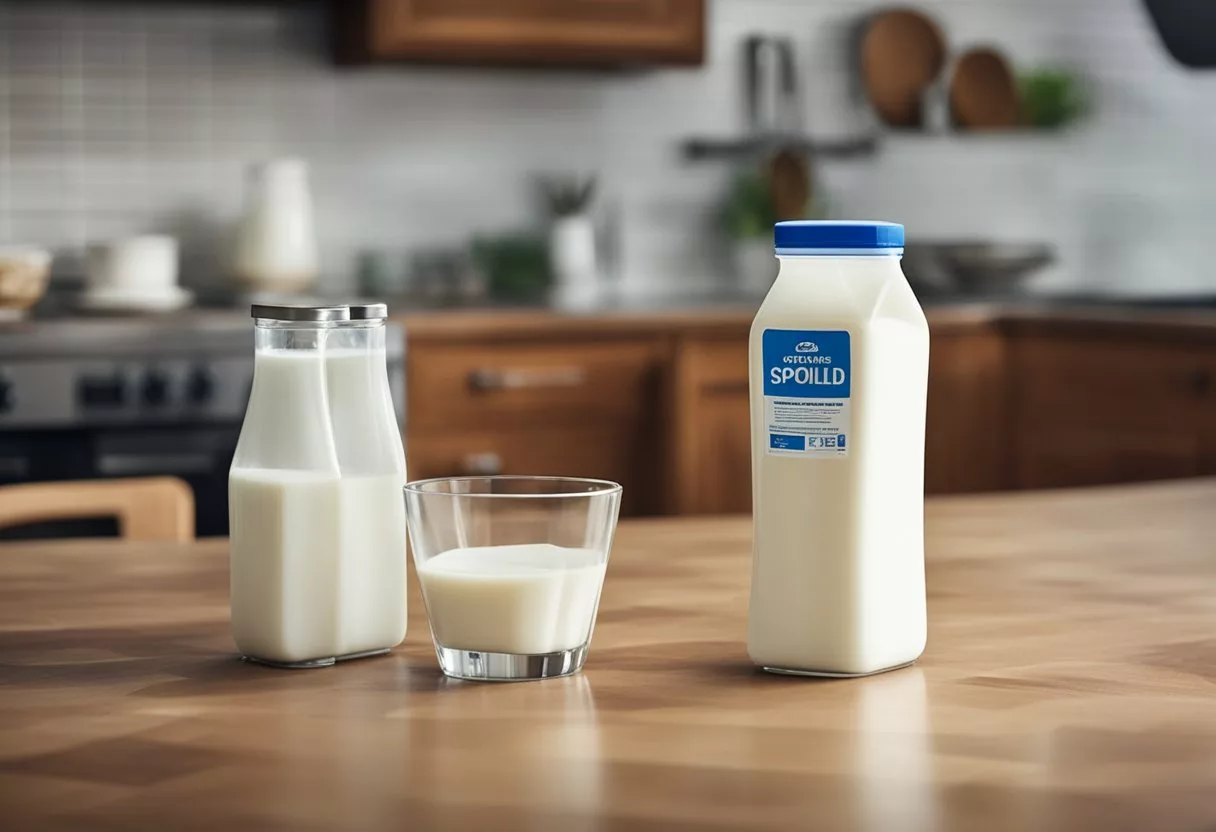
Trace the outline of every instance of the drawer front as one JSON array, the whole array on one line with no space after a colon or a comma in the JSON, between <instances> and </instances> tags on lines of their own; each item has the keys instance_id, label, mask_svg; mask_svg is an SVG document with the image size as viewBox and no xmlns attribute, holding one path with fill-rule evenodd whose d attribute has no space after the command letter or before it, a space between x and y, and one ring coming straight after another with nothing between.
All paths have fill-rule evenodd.
<instances>
[{"instance_id":1,"label":"drawer front","mask_svg":"<svg viewBox=\"0 0 1216 832\"><path fill-rule=\"evenodd\" d=\"M585 477L611 480L623 484L622 514L657 514L661 475L653 433L634 425L600 425L555 429L540 427L507 429L490 432L432 432L411 431L407 438L407 468L410 479L424 479L438 477L506 474Z\"/></svg>"},{"instance_id":2,"label":"drawer front","mask_svg":"<svg viewBox=\"0 0 1216 832\"><path fill-rule=\"evenodd\" d=\"M1188 347L1103 339L1037 338L1017 342L1014 351L1014 384L1012 392L1020 432L1039 432L1058 425L1174 432L1195 430L1200 406L1206 394L1206 371L1202 356Z\"/></svg>"},{"instance_id":3,"label":"drawer front","mask_svg":"<svg viewBox=\"0 0 1216 832\"><path fill-rule=\"evenodd\" d=\"M644 412L656 391L660 353L656 344L647 342L607 344L423 345L411 354L409 362L409 429L494 428L505 426L576 424L587 421L609 421L633 418Z\"/></svg>"}]
</instances>

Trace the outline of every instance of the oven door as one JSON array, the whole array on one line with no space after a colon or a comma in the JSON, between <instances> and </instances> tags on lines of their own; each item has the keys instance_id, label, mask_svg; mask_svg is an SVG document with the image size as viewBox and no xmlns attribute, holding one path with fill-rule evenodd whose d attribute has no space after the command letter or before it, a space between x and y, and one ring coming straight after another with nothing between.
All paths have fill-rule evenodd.
<instances>
[{"instance_id":1,"label":"oven door","mask_svg":"<svg viewBox=\"0 0 1216 832\"><path fill-rule=\"evenodd\" d=\"M186 481L192 488L196 505L196 528L198 536L227 535L227 477L240 428L221 426L175 426L171 428L127 428L30 431L0 434L0 484L8 484L77 479L95 479L158 476L176 476ZM0 530L0 540L84 536L107 536L117 533L116 524L110 519L87 519L79 521L56 521Z\"/></svg>"}]
</instances>

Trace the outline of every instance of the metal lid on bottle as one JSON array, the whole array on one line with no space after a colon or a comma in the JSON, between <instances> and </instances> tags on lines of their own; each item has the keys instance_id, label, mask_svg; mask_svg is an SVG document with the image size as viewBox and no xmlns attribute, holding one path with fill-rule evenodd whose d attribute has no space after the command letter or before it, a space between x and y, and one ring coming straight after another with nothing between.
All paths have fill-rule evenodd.
<instances>
[{"instance_id":1,"label":"metal lid on bottle","mask_svg":"<svg viewBox=\"0 0 1216 832\"><path fill-rule=\"evenodd\" d=\"M254 304L251 309L251 317L259 319L294 322L340 322L350 320L353 316L350 308L344 305L328 306L305 306Z\"/></svg>"},{"instance_id":2,"label":"metal lid on bottle","mask_svg":"<svg viewBox=\"0 0 1216 832\"><path fill-rule=\"evenodd\" d=\"M374 320L387 318L388 315L387 304L379 302L374 302L370 303L353 303L349 305L349 316L350 320Z\"/></svg>"}]
</instances>

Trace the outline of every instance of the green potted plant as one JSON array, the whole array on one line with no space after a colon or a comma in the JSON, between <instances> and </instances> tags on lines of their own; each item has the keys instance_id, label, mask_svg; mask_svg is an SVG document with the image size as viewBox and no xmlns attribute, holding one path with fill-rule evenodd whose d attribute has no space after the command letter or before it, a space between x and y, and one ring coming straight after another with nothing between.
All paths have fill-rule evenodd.
<instances>
[{"instance_id":1,"label":"green potted plant","mask_svg":"<svg viewBox=\"0 0 1216 832\"><path fill-rule=\"evenodd\" d=\"M1020 95L1025 123L1034 128L1047 130L1060 129L1082 118L1090 110L1090 100L1085 86L1077 75L1066 69L1042 68L1023 74L1020 80Z\"/></svg>"},{"instance_id":2,"label":"green potted plant","mask_svg":"<svg viewBox=\"0 0 1216 832\"><path fill-rule=\"evenodd\" d=\"M537 303L543 301L552 281L548 249L544 236L527 232L511 232L495 235L482 235L474 239L471 246L471 257L476 268L485 276L487 289L492 297L502 300L525 303Z\"/></svg>"},{"instance_id":3,"label":"green potted plant","mask_svg":"<svg viewBox=\"0 0 1216 832\"><path fill-rule=\"evenodd\" d=\"M773 227L777 219L771 187L766 177L757 169L747 168L737 172L732 181L722 208L722 220L724 229L731 242L731 252L736 280L745 291L759 293L767 290L777 275L777 263L773 251Z\"/></svg>"}]
</instances>

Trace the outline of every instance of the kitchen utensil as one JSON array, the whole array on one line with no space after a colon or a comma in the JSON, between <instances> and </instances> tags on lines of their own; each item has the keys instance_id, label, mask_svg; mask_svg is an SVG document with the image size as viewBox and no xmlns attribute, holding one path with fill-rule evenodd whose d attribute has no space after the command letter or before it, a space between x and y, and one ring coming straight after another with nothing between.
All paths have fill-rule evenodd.
<instances>
[{"instance_id":1,"label":"kitchen utensil","mask_svg":"<svg viewBox=\"0 0 1216 832\"><path fill-rule=\"evenodd\" d=\"M35 247L19 246L0 247L0 320L12 320L21 318L45 293L49 279L52 256L49 251Z\"/></svg>"},{"instance_id":2,"label":"kitchen utensil","mask_svg":"<svg viewBox=\"0 0 1216 832\"><path fill-rule=\"evenodd\" d=\"M88 286L78 301L80 308L91 311L138 312L161 312L175 310L189 303L194 295L178 285L178 242L172 237L161 235L142 235L89 246L86 255Z\"/></svg>"},{"instance_id":3,"label":"kitchen utensil","mask_svg":"<svg viewBox=\"0 0 1216 832\"><path fill-rule=\"evenodd\" d=\"M909 281L918 293L991 295L1009 294L1032 275L1055 260L1053 247L1043 243L976 242L920 243L906 249L904 263Z\"/></svg>"},{"instance_id":4,"label":"kitchen utensil","mask_svg":"<svg viewBox=\"0 0 1216 832\"><path fill-rule=\"evenodd\" d=\"M953 75L954 64L948 56L943 68L936 78L922 89L920 94L921 116L921 128L928 133L945 133L951 128L951 121L949 97L949 82Z\"/></svg>"},{"instance_id":5,"label":"kitchen utensil","mask_svg":"<svg viewBox=\"0 0 1216 832\"><path fill-rule=\"evenodd\" d=\"M1184 66L1193 69L1208 69L1216 67L1216 5L1209 0L1144 0L1151 20L1166 49L1173 58Z\"/></svg>"},{"instance_id":6,"label":"kitchen utensil","mask_svg":"<svg viewBox=\"0 0 1216 832\"><path fill-rule=\"evenodd\" d=\"M860 70L863 88L880 119L890 126L903 127L917 127L922 125L922 91L937 78L945 63L947 51L944 36L935 22L925 14L913 9L892 9L875 14L864 23L860 40Z\"/></svg>"},{"instance_id":7,"label":"kitchen utensil","mask_svg":"<svg viewBox=\"0 0 1216 832\"><path fill-rule=\"evenodd\" d=\"M748 127L753 135L778 133L795 134L801 131L801 115L795 52L792 40L786 37L758 35L750 35L744 40L745 100Z\"/></svg>"},{"instance_id":8,"label":"kitchen utensil","mask_svg":"<svg viewBox=\"0 0 1216 832\"><path fill-rule=\"evenodd\" d=\"M247 182L245 207L239 233L235 265L237 278L256 290L301 291L312 285L318 273L318 254L313 222L313 213L306 162L298 159L279 159L251 168Z\"/></svg>"},{"instance_id":9,"label":"kitchen utensil","mask_svg":"<svg viewBox=\"0 0 1216 832\"><path fill-rule=\"evenodd\" d=\"M804 219L811 198L811 180L809 166L804 156L791 148L783 148L776 151L769 159L766 171L769 181L775 217L777 221Z\"/></svg>"},{"instance_id":10,"label":"kitchen utensil","mask_svg":"<svg viewBox=\"0 0 1216 832\"><path fill-rule=\"evenodd\" d=\"M607 481L553 477L499 476L433 479L407 484L405 490L409 537L439 663L445 675L463 679L524 680L566 675L581 670L587 654L620 505L621 485Z\"/></svg>"},{"instance_id":11,"label":"kitchen utensil","mask_svg":"<svg viewBox=\"0 0 1216 832\"><path fill-rule=\"evenodd\" d=\"M957 61L949 88L949 98L952 117L956 125L969 129L1005 129L1017 127L1021 123L1019 97L1014 73L1001 53L991 47L976 47L962 54Z\"/></svg>"}]
</instances>

